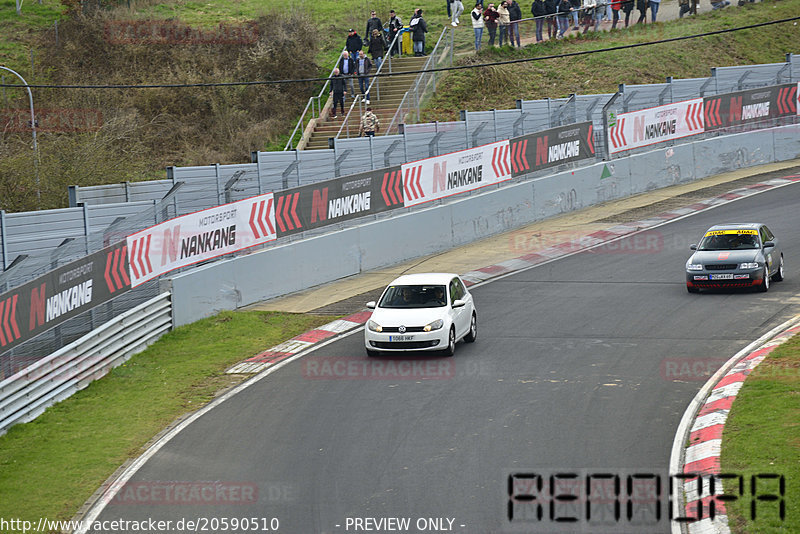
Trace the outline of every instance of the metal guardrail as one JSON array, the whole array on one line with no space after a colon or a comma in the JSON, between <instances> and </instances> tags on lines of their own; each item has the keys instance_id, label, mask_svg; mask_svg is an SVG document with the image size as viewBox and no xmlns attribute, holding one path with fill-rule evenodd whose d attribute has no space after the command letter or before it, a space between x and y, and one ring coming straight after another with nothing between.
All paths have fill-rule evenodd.
<instances>
[{"instance_id":1,"label":"metal guardrail","mask_svg":"<svg viewBox=\"0 0 800 534\"><path fill-rule=\"evenodd\" d=\"M373 87L375 87L376 91L374 96L376 100L380 100L380 85L378 76L382 73L383 67L388 64L389 73L392 73L392 57L391 52L396 45L398 40L401 36L403 32L397 32L386 51L387 55L371 78L370 83L365 94L372 96ZM360 131L360 125L364 112L364 108L363 104L366 97L358 94L351 104L335 137L337 139L341 137L344 129L347 138L351 138L349 120L356 105L358 105L359 115L359 127L356 131Z\"/></svg>"},{"instance_id":2,"label":"metal guardrail","mask_svg":"<svg viewBox=\"0 0 800 534\"><path fill-rule=\"evenodd\" d=\"M419 108L428 86L432 84L432 90L436 91L436 82L437 72L428 72L432 69L444 66L452 66L453 62L454 40L454 32L452 26L446 25L443 29L423 68L423 72L418 75L413 87L405 93L391 122L385 130L385 134L398 133L400 124L406 122L406 118L413 112L415 121L419 121ZM445 41L445 35L449 35L449 39Z\"/></svg>"},{"instance_id":3,"label":"metal guardrail","mask_svg":"<svg viewBox=\"0 0 800 534\"><path fill-rule=\"evenodd\" d=\"M120 315L47 357L0 382L0 435L4 434L12 425L33 420L50 406L70 396L144 349L172 328L171 293L163 293Z\"/></svg>"},{"instance_id":4,"label":"metal guardrail","mask_svg":"<svg viewBox=\"0 0 800 534\"><path fill-rule=\"evenodd\" d=\"M297 124L291 134L283 151L291 150L295 149L294 140L298 130L302 133L307 124L306 119L306 115L311 108L311 116L308 121L321 117L323 96L327 96L328 87L330 82L327 79L318 95L310 97L308 102ZM333 71L338 65L343 52L347 49L343 47L339 54L333 67L328 77L329 79L333 75Z\"/></svg>"}]
</instances>

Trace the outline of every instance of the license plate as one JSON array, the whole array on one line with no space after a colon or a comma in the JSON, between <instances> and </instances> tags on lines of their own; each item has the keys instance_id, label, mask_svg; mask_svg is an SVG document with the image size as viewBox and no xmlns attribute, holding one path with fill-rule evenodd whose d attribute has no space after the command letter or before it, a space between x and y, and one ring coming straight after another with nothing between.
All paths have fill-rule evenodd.
<instances>
[{"instance_id":1,"label":"license plate","mask_svg":"<svg viewBox=\"0 0 800 534\"><path fill-rule=\"evenodd\" d=\"M724 273L722 274L711 274L711 280L728 280L733 279L734 275L731 273Z\"/></svg>"},{"instance_id":2,"label":"license plate","mask_svg":"<svg viewBox=\"0 0 800 534\"><path fill-rule=\"evenodd\" d=\"M413 335L397 335L393 336L389 336L389 341L392 342L397 342L412 341L414 337Z\"/></svg>"}]
</instances>

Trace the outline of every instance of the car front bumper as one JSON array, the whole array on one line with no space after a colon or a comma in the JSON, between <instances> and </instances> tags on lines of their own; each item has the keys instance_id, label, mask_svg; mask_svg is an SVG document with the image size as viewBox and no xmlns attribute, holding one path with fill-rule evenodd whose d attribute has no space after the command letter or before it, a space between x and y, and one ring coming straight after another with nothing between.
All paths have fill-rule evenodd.
<instances>
[{"instance_id":1,"label":"car front bumper","mask_svg":"<svg viewBox=\"0 0 800 534\"><path fill-rule=\"evenodd\" d=\"M740 288L758 286L763 285L766 268L759 268L761 269L727 271L723 272L717 271L686 271L686 283L688 287L701 288Z\"/></svg>"},{"instance_id":2,"label":"car front bumper","mask_svg":"<svg viewBox=\"0 0 800 534\"><path fill-rule=\"evenodd\" d=\"M396 333L381 333L372 331L367 328L365 331L365 347L370 350L383 351L415 351L438 350L446 348L448 343L448 330L444 328L430 332Z\"/></svg>"}]
</instances>

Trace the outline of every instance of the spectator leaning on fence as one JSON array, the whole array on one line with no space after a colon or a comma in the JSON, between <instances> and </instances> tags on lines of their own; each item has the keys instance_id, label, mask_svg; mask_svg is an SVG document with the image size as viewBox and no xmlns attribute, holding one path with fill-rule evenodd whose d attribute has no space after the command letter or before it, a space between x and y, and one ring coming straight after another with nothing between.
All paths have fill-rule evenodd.
<instances>
[{"instance_id":1,"label":"spectator leaning on fence","mask_svg":"<svg viewBox=\"0 0 800 534\"><path fill-rule=\"evenodd\" d=\"M579 30L579 14L582 4L582 0L569 0L572 8L570 12L570 16L572 21L573 30Z\"/></svg>"},{"instance_id":2,"label":"spectator leaning on fence","mask_svg":"<svg viewBox=\"0 0 800 534\"><path fill-rule=\"evenodd\" d=\"M561 0L558 6L558 21L559 29L558 38L562 39L569 28L569 20L570 14L572 10L572 6L570 0Z\"/></svg>"},{"instance_id":3,"label":"spectator leaning on fence","mask_svg":"<svg viewBox=\"0 0 800 534\"><path fill-rule=\"evenodd\" d=\"M640 14L638 21L637 19L637 24L644 23L646 24L646 13L648 4L648 0L636 0L636 7Z\"/></svg>"},{"instance_id":4,"label":"spectator leaning on fence","mask_svg":"<svg viewBox=\"0 0 800 534\"><path fill-rule=\"evenodd\" d=\"M625 15L625 25L626 29L629 26L630 18L634 5L634 0L622 0L621 8Z\"/></svg>"},{"instance_id":5,"label":"spectator leaning on fence","mask_svg":"<svg viewBox=\"0 0 800 534\"><path fill-rule=\"evenodd\" d=\"M482 36L484 28L483 10L481 4L477 3L471 13L471 20L475 36L475 49L476 51L480 50Z\"/></svg>"},{"instance_id":6,"label":"spectator leaning on fence","mask_svg":"<svg viewBox=\"0 0 800 534\"><path fill-rule=\"evenodd\" d=\"M596 0L585 0L582 7L583 13L584 35L588 32L590 27L594 26L594 31L597 31L602 14L600 8L598 8Z\"/></svg>"},{"instance_id":7,"label":"spectator leaning on fence","mask_svg":"<svg viewBox=\"0 0 800 534\"><path fill-rule=\"evenodd\" d=\"M521 47L519 27L519 22L522 18L522 14L521 9L516 0L510 0L508 7L510 22L508 30L509 32L509 42L513 47L516 41L516 47Z\"/></svg>"},{"instance_id":8,"label":"spectator leaning on fence","mask_svg":"<svg viewBox=\"0 0 800 534\"><path fill-rule=\"evenodd\" d=\"M657 18L657 15L661 0L649 0L650 4L651 16L651 22L655 23Z\"/></svg>"},{"instance_id":9,"label":"spectator leaning on fence","mask_svg":"<svg viewBox=\"0 0 800 534\"><path fill-rule=\"evenodd\" d=\"M546 21L548 29L548 38L553 39L557 37L558 29L557 22L558 0L544 0L547 17Z\"/></svg>"},{"instance_id":10,"label":"spectator leaning on fence","mask_svg":"<svg viewBox=\"0 0 800 534\"><path fill-rule=\"evenodd\" d=\"M612 25L612 29L616 29L618 23L620 18L619 12L621 7L621 0L611 0L612 20L613 20Z\"/></svg>"},{"instance_id":11,"label":"spectator leaning on fence","mask_svg":"<svg viewBox=\"0 0 800 534\"><path fill-rule=\"evenodd\" d=\"M495 7L494 3L489 3L488 8L484 12L484 16L485 26L489 35L489 39L488 46L494 46L497 30L499 15Z\"/></svg>"},{"instance_id":12,"label":"spectator leaning on fence","mask_svg":"<svg viewBox=\"0 0 800 534\"><path fill-rule=\"evenodd\" d=\"M543 41L543 26L546 15L544 0L534 0L531 7L531 13L535 20L536 36L536 42L538 43Z\"/></svg>"}]
</instances>

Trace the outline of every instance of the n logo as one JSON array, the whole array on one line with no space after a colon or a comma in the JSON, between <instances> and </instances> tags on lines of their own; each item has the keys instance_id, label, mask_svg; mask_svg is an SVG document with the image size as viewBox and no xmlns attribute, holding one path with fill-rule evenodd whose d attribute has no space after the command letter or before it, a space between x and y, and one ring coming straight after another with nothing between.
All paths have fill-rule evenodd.
<instances>
[{"instance_id":1,"label":"n logo","mask_svg":"<svg viewBox=\"0 0 800 534\"><path fill-rule=\"evenodd\" d=\"M30 316L29 331L33 331L38 326L43 326L45 322L46 296L46 283L42 283L38 290L35 286L31 292L31 301Z\"/></svg>"},{"instance_id":2,"label":"n logo","mask_svg":"<svg viewBox=\"0 0 800 534\"><path fill-rule=\"evenodd\" d=\"M433 192L434 194L441 190L442 191L446 191L446 178L447 174L446 167L446 161L442 161L441 163L434 163L433 174Z\"/></svg>"},{"instance_id":3,"label":"n logo","mask_svg":"<svg viewBox=\"0 0 800 534\"><path fill-rule=\"evenodd\" d=\"M545 165L548 163L548 152L549 148L548 137L547 135L536 138L536 166Z\"/></svg>"},{"instance_id":4,"label":"n logo","mask_svg":"<svg viewBox=\"0 0 800 534\"><path fill-rule=\"evenodd\" d=\"M311 223L315 223L317 220L324 221L327 219L327 214L326 210L328 201L328 187L326 187L321 190L317 189L313 190L311 217Z\"/></svg>"},{"instance_id":5,"label":"n logo","mask_svg":"<svg viewBox=\"0 0 800 534\"><path fill-rule=\"evenodd\" d=\"M635 143L639 141L644 139L645 123L645 116L639 117L633 117L634 125L634 138L633 142Z\"/></svg>"},{"instance_id":6,"label":"n logo","mask_svg":"<svg viewBox=\"0 0 800 534\"><path fill-rule=\"evenodd\" d=\"M730 124L736 123L741 120L742 110L742 97L741 95L737 97L732 97L730 103Z\"/></svg>"},{"instance_id":7,"label":"n logo","mask_svg":"<svg viewBox=\"0 0 800 534\"><path fill-rule=\"evenodd\" d=\"M176 225L173 229L171 234L169 229L164 229L163 246L161 264L163 267L167 262L167 256L170 262L175 262L178 258L178 250L180 242L180 225Z\"/></svg>"}]
</instances>

